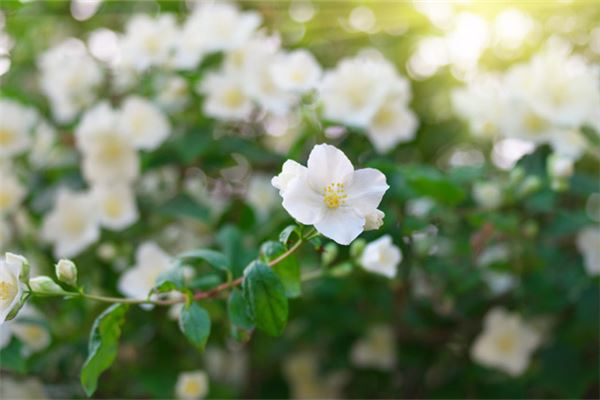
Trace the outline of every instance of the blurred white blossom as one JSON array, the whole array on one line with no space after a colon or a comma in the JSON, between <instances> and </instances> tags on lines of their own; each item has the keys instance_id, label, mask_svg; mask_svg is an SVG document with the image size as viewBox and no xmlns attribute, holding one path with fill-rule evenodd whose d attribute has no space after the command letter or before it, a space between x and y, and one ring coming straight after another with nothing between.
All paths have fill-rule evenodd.
<instances>
[{"instance_id":1,"label":"blurred white blossom","mask_svg":"<svg viewBox=\"0 0 600 400\"><path fill-rule=\"evenodd\" d=\"M197 371L193 371L180 373L177 380L175 391L178 399L189 400L196 400L204 398L208 394L209 388L209 382L208 377L204 371L199 370Z\"/></svg>"},{"instance_id":2,"label":"blurred white blossom","mask_svg":"<svg viewBox=\"0 0 600 400\"><path fill-rule=\"evenodd\" d=\"M584 266L589 275L600 275L600 227L596 226L592 226L584 229L578 233L576 240L577 247L583 256Z\"/></svg>"},{"instance_id":3,"label":"blurred white blossom","mask_svg":"<svg viewBox=\"0 0 600 400\"><path fill-rule=\"evenodd\" d=\"M402 255L401 251L397 246L393 244L392 239L390 235L385 235L376 240L367 244L361 256L360 263L365 270L385 276L389 278L394 278L397 272L397 268L402 260Z\"/></svg>"}]
</instances>

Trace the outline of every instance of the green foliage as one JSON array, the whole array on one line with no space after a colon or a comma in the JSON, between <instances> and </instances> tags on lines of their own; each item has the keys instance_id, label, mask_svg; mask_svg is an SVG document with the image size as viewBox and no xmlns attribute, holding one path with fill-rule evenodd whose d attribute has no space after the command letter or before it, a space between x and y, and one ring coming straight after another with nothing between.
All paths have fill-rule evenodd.
<instances>
[{"instance_id":1,"label":"green foliage","mask_svg":"<svg viewBox=\"0 0 600 400\"><path fill-rule=\"evenodd\" d=\"M125 315L129 306L122 304L114 304L105 310L95 321L90 334L88 349L88 356L81 370L80 381L87 395L90 396L96 391L98 379L103 372L111 366L117 356L118 346L118 342L121 335L121 328L125 321Z\"/></svg>"},{"instance_id":2,"label":"green foliage","mask_svg":"<svg viewBox=\"0 0 600 400\"><path fill-rule=\"evenodd\" d=\"M272 336L278 336L282 334L287 322L288 314L288 303L284 286L276 273L264 263L259 261L255 261L248 266L244 272L243 293L244 297L248 303L251 316L258 329L262 330Z\"/></svg>"},{"instance_id":3,"label":"green foliage","mask_svg":"<svg viewBox=\"0 0 600 400\"><path fill-rule=\"evenodd\" d=\"M289 255L272 267L275 272L279 277L285 289L286 296L290 299L301 296L300 265L296 256L294 255ZM287 251L285 247L281 242L270 241L265 243L261 247L261 259L266 263L274 260L283 255Z\"/></svg>"},{"instance_id":4,"label":"green foliage","mask_svg":"<svg viewBox=\"0 0 600 400\"><path fill-rule=\"evenodd\" d=\"M229 296L228 303L228 313L231 323L236 326L243 329L248 330L252 329L255 326L249 314L249 305L243 295L242 291L238 289L234 289Z\"/></svg>"},{"instance_id":5,"label":"green foliage","mask_svg":"<svg viewBox=\"0 0 600 400\"><path fill-rule=\"evenodd\" d=\"M207 341L210 334L211 326L210 316L207 311L195 302L185 305L181 312L179 319L179 326L181 330L191 343L200 350L204 350Z\"/></svg>"}]
</instances>

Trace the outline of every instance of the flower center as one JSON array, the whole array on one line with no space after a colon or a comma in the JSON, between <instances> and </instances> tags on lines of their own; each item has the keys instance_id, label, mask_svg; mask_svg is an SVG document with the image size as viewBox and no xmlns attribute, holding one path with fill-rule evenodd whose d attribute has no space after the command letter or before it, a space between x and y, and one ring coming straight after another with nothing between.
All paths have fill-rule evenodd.
<instances>
[{"instance_id":1,"label":"flower center","mask_svg":"<svg viewBox=\"0 0 600 400\"><path fill-rule=\"evenodd\" d=\"M201 388L199 383L196 381L191 379L186 381L183 388L183 392L189 395L194 396L201 392Z\"/></svg>"},{"instance_id":2,"label":"flower center","mask_svg":"<svg viewBox=\"0 0 600 400\"><path fill-rule=\"evenodd\" d=\"M511 351L515 346L516 345L514 336L511 334L506 334L497 339L497 344L498 348L504 353L507 353Z\"/></svg>"},{"instance_id":3,"label":"flower center","mask_svg":"<svg viewBox=\"0 0 600 400\"><path fill-rule=\"evenodd\" d=\"M13 299L16 295L17 291L17 287L9 282L4 281L0 281L0 301L8 301Z\"/></svg>"},{"instance_id":4,"label":"flower center","mask_svg":"<svg viewBox=\"0 0 600 400\"><path fill-rule=\"evenodd\" d=\"M236 88L231 88L224 93L224 101L225 105L231 108L237 108L241 107L245 100L244 96L241 91Z\"/></svg>"},{"instance_id":5,"label":"flower center","mask_svg":"<svg viewBox=\"0 0 600 400\"><path fill-rule=\"evenodd\" d=\"M15 138L16 135L11 131L6 129L0 129L0 145L5 146L7 146L14 142Z\"/></svg>"},{"instance_id":6,"label":"flower center","mask_svg":"<svg viewBox=\"0 0 600 400\"><path fill-rule=\"evenodd\" d=\"M345 192L345 185L342 183L332 183L325 187L324 192L324 196L323 200L325 204L328 208L335 209L345 204L347 197L348 197Z\"/></svg>"}]
</instances>

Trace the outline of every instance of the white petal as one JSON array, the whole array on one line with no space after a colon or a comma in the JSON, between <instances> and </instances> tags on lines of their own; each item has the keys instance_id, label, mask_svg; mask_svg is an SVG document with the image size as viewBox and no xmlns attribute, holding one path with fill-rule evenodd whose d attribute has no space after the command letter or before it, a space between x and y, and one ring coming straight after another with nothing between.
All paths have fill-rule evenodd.
<instances>
[{"instance_id":1,"label":"white petal","mask_svg":"<svg viewBox=\"0 0 600 400\"><path fill-rule=\"evenodd\" d=\"M349 184L353 174L354 168L351 162L343 152L335 147L327 144L315 145L309 156L307 164L309 181L311 186L316 190L323 191L325 187L332 183L345 183Z\"/></svg>"},{"instance_id":2,"label":"white petal","mask_svg":"<svg viewBox=\"0 0 600 400\"><path fill-rule=\"evenodd\" d=\"M353 209L346 207L340 207L340 208L329 210L325 213L321 221L315 224L315 227L320 233L342 245L348 245L363 232L363 227L365 222L364 218L356 213Z\"/></svg>"},{"instance_id":3,"label":"white petal","mask_svg":"<svg viewBox=\"0 0 600 400\"><path fill-rule=\"evenodd\" d=\"M283 196L283 207L290 215L298 221L304 224L311 225L321 220L326 208L321 195L313 190L309 185L306 177L298 177L289 182Z\"/></svg>"},{"instance_id":4,"label":"white petal","mask_svg":"<svg viewBox=\"0 0 600 400\"><path fill-rule=\"evenodd\" d=\"M369 215L376 210L381 201L383 196L389 187L386 182L386 178L384 174L375 169L369 168L364 168L356 171L353 176L352 184L348 188L348 204L359 212L363 216Z\"/></svg>"}]
</instances>

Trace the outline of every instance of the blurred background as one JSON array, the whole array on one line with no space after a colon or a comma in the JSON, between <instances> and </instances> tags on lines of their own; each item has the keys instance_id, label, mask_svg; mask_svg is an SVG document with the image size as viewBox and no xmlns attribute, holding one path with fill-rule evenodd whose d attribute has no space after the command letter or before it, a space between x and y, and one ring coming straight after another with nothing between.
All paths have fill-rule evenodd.
<instances>
[{"instance_id":1,"label":"blurred background","mask_svg":"<svg viewBox=\"0 0 600 400\"><path fill-rule=\"evenodd\" d=\"M290 320L283 337L273 338L258 332L240 332L230 326L224 301L214 299L204 304L215 322L205 353L192 349L178 331L176 310L131 308L123 331L117 361L101 378L96 398L174 398L181 372L203 370L209 378L207 398L599 398L599 365L600 312L598 235L585 240L580 233L600 223L600 107L584 88L599 93L598 64L600 57L600 5L594 1L247 1L237 2L240 10L262 16L261 32L278 36L283 50L308 49L325 71L333 70L340 60L356 56L388 60L409 84L412 95L407 102L419 122L413 136L385 152L377 152L362 128L322 117L317 96L307 95L294 113L275 117L262 112L245 122L225 120L203 111L204 94L197 89L204 76L224 62L222 53L207 54L196 68L177 72L160 66L134 72L121 67L127 55L120 45L129 21L137 14L157 16L171 13L179 25L192 13L194 1L1 1L0 76L2 99L10 99L37 110L47 129L37 128L31 149L9 162L26 188L21 205L1 217L0 249L25 254L38 274L50 274L55 258L51 247L38 238L44 218L52 209L59 185L77 189L87 187L74 135L83 111L102 99L119 105L127 95L136 94L159 104L170 121L171 135L157 148L140 153L140 175L134 185L138 220L122 231L106 230L73 258L79 266L82 284L101 293L118 294L118 278L136 262L136 249L144 242L155 241L168 256L199 247L217 248L228 256L239 273L257 255L262 241L273 240L291 222L269 182L287 158L303 163L314 143L329 142L341 148L357 166L371 166L384 171L391 187L381 206L387 215L382 230L363 234L363 241L348 249L325 240L314 250L306 247L299 257L303 269L322 267L330 273L302 285L302 297L290 300ZM104 306L88 301L34 300L19 329L1 326L2 398L82 398L78 371L86 356L88 332ZM511 78L517 66L529 63L548 70L573 56L588 76L572 84L584 87L573 96L592 112L568 127L564 142L503 133L501 127L485 133L499 104L491 101L505 87L528 88L536 73L514 83ZM105 80L94 89L95 97L71 117L61 118L53 108L56 104L40 79L40 55L68 38L73 48L84 48L105 72ZM489 312L497 307L519 315L505 324L527 324L536 334L536 346L523 351L526 367L518 373L478 361L474 344L490 327ZM388 233L404 255L393 280L360 269L360 253L364 245ZM219 281L202 265L195 270L198 288L214 286ZM571 173L548 168L548 161L556 153L576 165ZM545 51L563 56L537 59ZM501 117L510 122L521 117L516 113ZM493 84L480 84L482 77L493 77ZM0 119L10 118L5 108Z\"/></svg>"}]
</instances>

